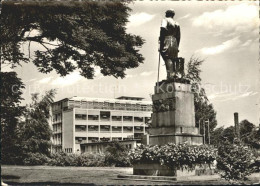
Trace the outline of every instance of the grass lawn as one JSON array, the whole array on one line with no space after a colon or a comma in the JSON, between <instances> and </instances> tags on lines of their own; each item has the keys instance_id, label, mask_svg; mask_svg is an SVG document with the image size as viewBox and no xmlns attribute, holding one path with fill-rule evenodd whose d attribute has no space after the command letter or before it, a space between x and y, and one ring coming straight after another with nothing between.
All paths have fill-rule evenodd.
<instances>
[{"instance_id":1,"label":"grass lawn","mask_svg":"<svg viewBox=\"0 0 260 186\"><path fill-rule=\"evenodd\" d=\"M132 174L132 168L105 167L63 167L41 166L11 166L3 165L1 168L1 175L4 182L8 184L19 185L55 185L59 184L66 185L142 185L175 184L184 184L188 185L192 184L201 185L209 185L228 184L228 182L224 180L220 179L219 175L205 176L200 176L184 177L178 180L179 181L169 182L170 181L159 182L144 180L123 180L117 179L117 174ZM250 176L248 181L246 182L247 184L260 183L260 173Z\"/></svg>"}]
</instances>

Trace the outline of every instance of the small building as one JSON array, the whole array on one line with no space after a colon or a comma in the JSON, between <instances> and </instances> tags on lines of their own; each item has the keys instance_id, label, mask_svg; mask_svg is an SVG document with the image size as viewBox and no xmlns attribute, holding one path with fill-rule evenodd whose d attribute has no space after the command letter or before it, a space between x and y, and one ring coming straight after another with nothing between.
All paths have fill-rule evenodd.
<instances>
[{"instance_id":1,"label":"small building","mask_svg":"<svg viewBox=\"0 0 260 186\"><path fill-rule=\"evenodd\" d=\"M67 98L53 103L51 109L51 126L53 131L52 142L52 152L56 152L63 151L69 153L80 153L81 149L81 144L114 141L114 140L123 141L133 139L140 141L147 132L148 124L151 120L152 106L152 101L142 101L143 98L135 97L128 97L124 96L116 99L100 98L76 97Z\"/></svg>"},{"instance_id":2,"label":"small building","mask_svg":"<svg viewBox=\"0 0 260 186\"><path fill-rule=\"evenodd\" d=\"M80 144L81 153L103 153L105 152L107 147L112 141L106 141L101 142L85 143ZM137 144L137 141L134 139L129 139L122 141L118 141L118 143L122 144L124 146L128 149L132 149L136 148Z\"/></svg>"}]
</instances>

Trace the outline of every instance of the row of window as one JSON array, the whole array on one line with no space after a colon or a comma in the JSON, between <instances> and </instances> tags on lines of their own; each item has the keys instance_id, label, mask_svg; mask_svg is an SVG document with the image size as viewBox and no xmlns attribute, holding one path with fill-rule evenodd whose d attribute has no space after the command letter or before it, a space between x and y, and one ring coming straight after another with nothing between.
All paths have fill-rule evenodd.
<instances>
[{"instance_id":1,"label":"row of window","mask_svg":"<svg viewBox=\"0 0 260 186\"><path fill-rule=\"evenodd\" d=\"M110 112L102 112L101 110L100 115L95 115L79 114L75 114L75 119L78 120L87 120L104 121L130 121L139 122L143 122L147 123L150 119L150 117L144 117L128 116L112 116L111 117Z\"/></svg>"},{"instance_id":2,"label":"row of window","mask_svg":"<svg viewBox=\"0 0 260 186\"><path fill-rule=\"evenodd\" d=\"M63 150L67 153L72 153L72 148L66 148Z\"/></svg>"},{"instance_id":3,"label":"row of window","mask_svg":"<svg viewBox=\"0 0 260 186\"><path fill-rule=\"evenodd\" d=\"M134 128L135 131L140 131L140 132L144 130L144 127L140 126L130 127L132 126L123 126L124 127L122 129L122 126L117 126L103 125L100 126L96 125L87 125L89 126L83 125L76 125L75 127L75 131L78 132L83 132L87 131L87 128L89 132L96 131L96 132L100 130L100 132L107 132L111 131L112 128L112 132L121 132L122 130L123 129L123 132L132 132Z\"/></svg>"},{"instance_id":4,"label":"row of window","mask_svg":"<svg viewBox=\"0 0 260 186\"><path fill-rule=\"evenodd\" d=\"M54 145L61 145L62 143L62 134L56 134L52 136L52 140Z\"/></svg>"},{"instance_id":5,"label":"row of window","mask_svg":"<svg viewBox=\"0 0 260 186\"><path fill-rule=\"evenodd\" d=\"M52 118L52 120L54 123L57 122L61 122L62 121L62 117L61 113L57 113L59 114L54 114Z\"/></svg>"},{"instance_id":6,"label":"row of window","mask_svg":"<svg viewBox=\"0 0 260 186\"><path fill-rule=\"evenodd\" d=\"M53 132L62 132L62 124L54 124L52 125L53 127Z\"/></svg>"},{"instance_id":7,"label":"row of window","mask_svg":"<svg viewBox=\"0 0 260 186\"><path fill-rule=\"evenodd\" d=\"M113 141L119 141L133 139L133 136L130 136L126 138L119 137L115 137L111 138L105 137L99 139L98 137L88 137L88 142L86 137L75 137L75 143L78 144L86 143L103 142L107 142L112 140Z\"/></svg>"},{"instance_id":8,"label":"row of window","mask_svg":"<svg viewBox=\"0 0 260 186\"><path fill-rule=\"evenodd\" d=\"M116 110L128 110L145 111L152 111L152 105L140 104L121 103L117 103L101 102L95 102L91 101L89 102L85 102L69 100L69 107L81 108L94 109L99 109Z\"/></svg>"}]
</instances>

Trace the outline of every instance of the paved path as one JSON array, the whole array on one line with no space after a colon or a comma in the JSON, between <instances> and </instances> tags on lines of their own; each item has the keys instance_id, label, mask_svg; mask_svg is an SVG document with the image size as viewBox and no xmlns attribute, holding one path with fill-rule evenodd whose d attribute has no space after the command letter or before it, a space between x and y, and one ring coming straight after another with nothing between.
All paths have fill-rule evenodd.
<instances>
[{"instance_id":1,"label":"paved path","mask_svg":"<svg viewBox=\"0 0 260 186\"><path fill-rule=\"evenodd\" d=\"M48 185L46 184L79 185L140 185L177 184L184 184L188 185L193 184L202 185L206 184L210 185L227 184L225 180L220 179L219 175L203 176L199 176L183 177L175 181L166 181L160 182L145 180L123 180L117 179L117 174L133 174L132 168L105 167L65 167L43 166L9 166L3 165L1 168L1 175L5 183L14 184L23 184L27 185L28 184L32 185L41 184ZM251 175L249 183L253 183L260 182L259 178L260 174Z\"/></svg>"}]
</instances>

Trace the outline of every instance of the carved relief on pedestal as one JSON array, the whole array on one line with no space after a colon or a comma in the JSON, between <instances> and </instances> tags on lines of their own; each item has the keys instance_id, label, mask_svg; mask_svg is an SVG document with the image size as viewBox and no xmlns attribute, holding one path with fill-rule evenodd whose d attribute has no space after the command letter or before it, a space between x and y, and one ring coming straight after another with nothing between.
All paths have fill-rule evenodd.
<instances>
[{"instance_id":1,"label":"carved relief on pedestal","mask_svg":"<svg viewBox=\"0 0 260 186\"><path fill-rule=\"evenodd\" d=\"M174 98L170 98L162 100L157 100L153 101L153 113L159 112L174 111L175 109L175 103L176 101L175 96Z\"/></svg>"}]
</instances>

